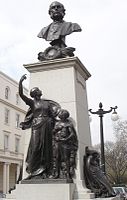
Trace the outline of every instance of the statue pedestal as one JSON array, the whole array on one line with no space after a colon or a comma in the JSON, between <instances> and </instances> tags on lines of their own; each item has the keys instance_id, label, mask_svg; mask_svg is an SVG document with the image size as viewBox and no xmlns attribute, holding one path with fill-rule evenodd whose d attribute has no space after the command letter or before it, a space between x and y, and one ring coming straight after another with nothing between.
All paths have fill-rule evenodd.
<instances>
[{"instance_id":1,"label":"statue pedestal","mask_svg":"<svg viewBox=\"0 0 127 200\"><path fill-rule=\"evenodd\" d=\"M91 146L91 139L89 123L88 108L87 98L86 81L91 75L90 74L81 62L77 57L70 57L66 58L39 62L30 64L23 65L30 73L30 89L34 87L39 87L42 91L44 98L53 100L59 103L63 109L68 110L72 119L77 132L79 144L76 175L74 181L76 185L75 190L75 199L86 199L86 196L93 199L93 194L89 193L89 190L85 186L83 174L83 156L85 152L85 146ZM30 131L27 132L26 137L26 145L25 152L27 152L28 145L29 141ZM24 172L24 179L26 176Z\"/></svg>"},{"instance_id":2,"label":"statue pedestal","mask_svg":"<svg viewBox=\"0 0 127 200\"><path fill-rule=\"evenodd\" d=\"M75 184L71 183L70 184L66 183L67 184L21 184L16 186L16 200L71 200L73 199L73 195L75 187Z\"/></svg>"}]
</instances>

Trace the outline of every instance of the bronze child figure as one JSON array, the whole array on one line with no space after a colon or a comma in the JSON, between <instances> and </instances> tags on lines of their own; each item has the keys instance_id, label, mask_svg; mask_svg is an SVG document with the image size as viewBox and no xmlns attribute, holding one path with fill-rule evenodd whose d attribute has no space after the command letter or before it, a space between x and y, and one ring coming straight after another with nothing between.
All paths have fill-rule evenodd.
<instances>
[{"instance_id":1,"label":"bronze child figure","mask_svg":"<svg viewBox=\"0 0 127 200\"><path fill-rule=\"evenodd\" d=\"M76 166L76 156L78 145L78 143L76 133L74 127L72 123L69 119L69 112L66 110L61 109L60 114L59 112L58 116L60 119L58 122L57 121L53 130L54 135L53 136L53 171L54 175L53 176L54 178L71 179L74 175L74 170Z\"/></svg>"}]
</instances>

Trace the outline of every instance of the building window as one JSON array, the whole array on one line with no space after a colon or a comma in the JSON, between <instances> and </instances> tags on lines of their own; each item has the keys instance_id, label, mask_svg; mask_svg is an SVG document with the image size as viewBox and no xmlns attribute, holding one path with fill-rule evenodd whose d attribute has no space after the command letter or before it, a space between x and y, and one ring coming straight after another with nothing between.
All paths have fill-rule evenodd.
<instances>
[{"instance_id":1,"label":"building window","mask_svg":"<svg viewBox=\"0 0 127 200\"><path fill-rule=\"evenodd\" d=\"M9 148L9 136L8 135L4 135L4 150L8 150Z\"/></svg>"},{"instance_id":2,"label":"building window","mask_svg":"<svg viewBox=\"0 0 127 200\"><path fill-rule=\"evenodd\" d=\"M19 95L17 92L16 97L16 105L19 105L19 99L20 101Z\"/></svg>"},{"instance_id":3,"label":"building window","mask_svg":"<svg viewBox=\"0 0 127 200\"><path fill-rule=\"evenodd\" d=\"M5 89L5 99L9 99L10 92L10 88L7 86Z\"/></svg>"},{"instance_id":4,"label":"building window","mask_svg":"<svg viewBox=\"0 0 127 200\"><path fill-rule=\"evenodd\" d=\"M15 152L19 152L20 139L16 137L15 140Z\"/></svg>"},{"instance_id":5,"label":"building window","mask_svg":"<svg viewBox=\"0 0 127 200\"><path fill-rule=\"evenodd\" d=\"M19 128L20 122L20 115L18 114L16 114L16 128Z\"/></svg>"},{"instance_id":6,"label":"building window","mask_svg":"<svg viewBox=\"0 0 127 200\"><path fill-rule=\"evenodd\" d=\"M8 124L9 124L9 116L10 112L9 109L5 108L5 123Z\"/></svg>"}]
</instances>

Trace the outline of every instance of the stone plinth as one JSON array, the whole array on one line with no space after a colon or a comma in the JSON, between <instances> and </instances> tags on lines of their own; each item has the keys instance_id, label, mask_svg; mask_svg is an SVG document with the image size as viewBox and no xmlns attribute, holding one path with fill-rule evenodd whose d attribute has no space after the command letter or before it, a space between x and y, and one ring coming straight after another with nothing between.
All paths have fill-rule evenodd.
<instances>
[{"instance_id":1,"label":"stone plinth","mask_svg":"<svg viewBox=\"0 0 127 200\"><path fill-rule=\"evenodd\" d=\"M79 144L76 175L74 181L76 185L75 189L75 193L76 199L81 199L85 197L86 193L90 197L89 189L87 190L84 183L83 170L83 156L85 152L85 146L91 146L91 139L89 123L88 109L87 96L86 81L91 75L85 67L77 57L71 57L41 62L24 65L24 66L30 73L30 89L37 86L42 90L43 96L45 98L53 100L59 103L63 109L67 109L70 113L71 118L72 118L77 132ZM26 141L26 149L28 148L28 144L30 132L28 130ZM80 198L79 195L83 197ZM25 178L25 173L24 176Z\"/></svg>"},{"instance_id":2,"label":"stone plinth","mask_svg":"<svg viewBox=\"0 0 127 200\"><path fill-rule=\"evenodd\" d=\"M68 183L64 184L21 184L16 186L16 200L72 200L73 198L74 191L75 187L75 184L71 183L72 184L67 184Z\"/></svg>"}]
</instances>

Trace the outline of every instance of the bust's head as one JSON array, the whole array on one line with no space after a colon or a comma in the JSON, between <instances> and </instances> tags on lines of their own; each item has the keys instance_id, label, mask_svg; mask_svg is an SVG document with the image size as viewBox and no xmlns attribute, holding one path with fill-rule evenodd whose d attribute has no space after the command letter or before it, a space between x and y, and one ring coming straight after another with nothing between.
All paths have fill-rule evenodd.
<instances>
[{"instance_id":1,"label":"bust's head","mask_svg":"<svg viewBox=\"0 0 127 200\"><path fill-rule=\"evenodd\" d=\"M65 10L64 5L59 2L55 1L53 2L52 2L49 8L49 14L51 18L55 21L61 21L63 18L65 14Z\"/></svg>"}]
</instances>

